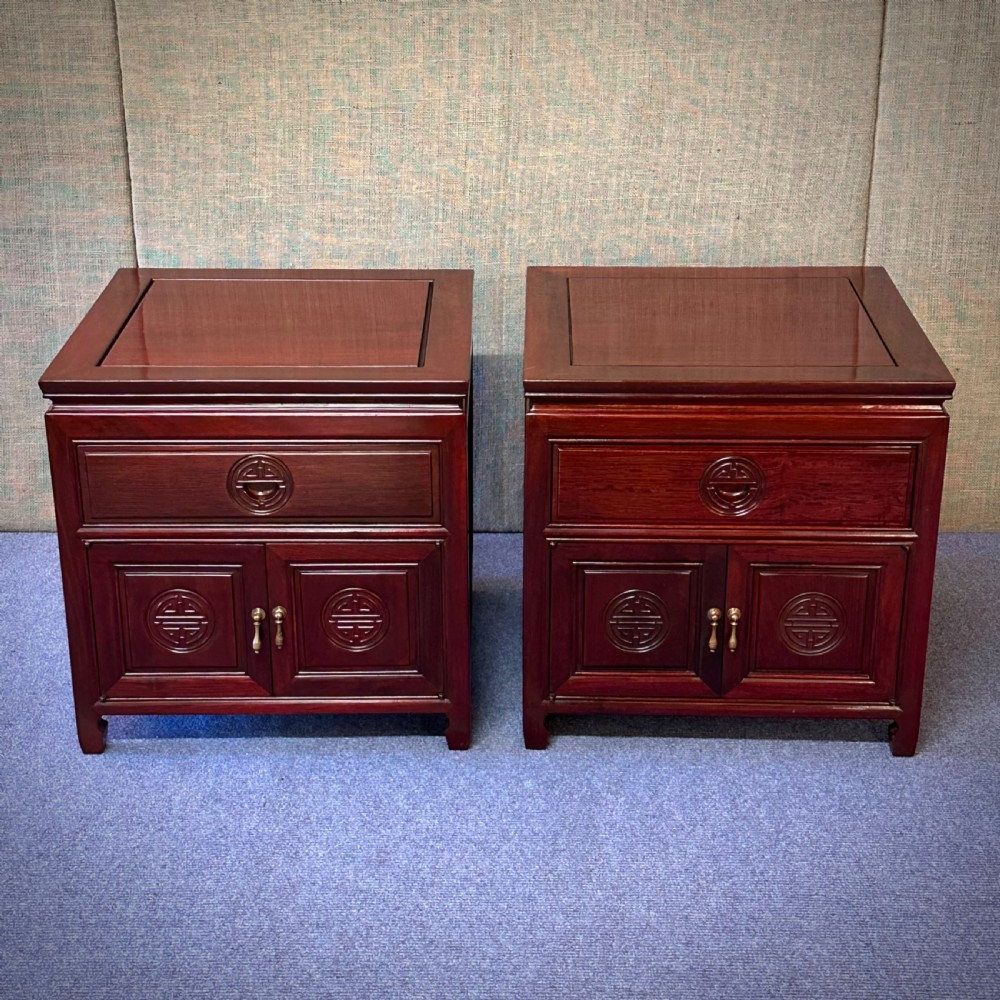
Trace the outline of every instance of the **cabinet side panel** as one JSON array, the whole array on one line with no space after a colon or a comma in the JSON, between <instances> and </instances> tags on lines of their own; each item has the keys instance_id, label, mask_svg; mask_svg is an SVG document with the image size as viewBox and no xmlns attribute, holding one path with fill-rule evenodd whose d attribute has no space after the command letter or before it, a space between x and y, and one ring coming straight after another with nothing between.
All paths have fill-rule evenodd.
<instances>
[{"instance_id":1,"label":"cabinet side panel","mask_svg":"<svg viewBox=\"0 0 1000 1000\"><path fill-rule=\"evenodd\" d=\"M918 736L922 704L939 523L949 423L947 415L942 415L933 433L921 447L917 465L914 504L919 539L913 550L908 571L901 637L901 645L897 685L898 701L903 713L899 734L893 745L894 754L909 755L915 751Z\"/></svg>"},{"instance_id":2,"label":"cabinet side panel","mask_svg":"<svg viewBox=\"0 0 1000 1000\"><path fill-rule=\"evenodd\" d=\"M76 537L82 518L75 445L69 434L69 427L50 412L45 418L58 537L66 616L70 666L72 674L76 718L81 745L85 752L100 752L104 746L103 726L95 706L100 697L96 650L94 643L91 592L85 545Z\"/></svg>"},{"instance_id":3,"label":"cabinet side panel","mask_svg":"<svg viewBox=\"0 0 1000 1000\"><path fill-rule=\"evenodd\" d=\"M550 562L550 546L542 534L548 519L551 482L551 448L541 423L529 411L525 423L525 474L523 556L523 716L526 744L534 748L544 748L547 742L545 731L545 704L549 697Z\"/></svg>"}]
</instances>

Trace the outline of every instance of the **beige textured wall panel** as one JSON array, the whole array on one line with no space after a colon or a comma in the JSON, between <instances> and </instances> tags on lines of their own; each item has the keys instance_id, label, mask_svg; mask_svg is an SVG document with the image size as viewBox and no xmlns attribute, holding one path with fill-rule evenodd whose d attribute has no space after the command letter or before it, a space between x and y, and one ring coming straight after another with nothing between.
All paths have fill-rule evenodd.
<instances>
[{"instance_id":1,"label":"beige textured wall panel","mask_svg":"<svg viewBox=\"0 0 1000 1000\"><path fill-rule=\"evenodd\" d=\"M877 0L826 3L494 2L334 3L262 0L245 3L118 0L123 70L140 262L150 265L315 266L467 266L476 268L476 525L484 529L517 529L521 519L521 348L525 267L530 263L858 263L862 259L881 17Z\"/></svg>"},{"instance_id":2,"label":"beige textured wall panel","mask_svg":"<svg viewBox=\"0 0 1000 1000\"><path fill-rule=\"evenodd\" d=\"M53 527L43 424L44 402L36 386L39 375L116 268L134 263L113 11L110 0L18 0L0 3L0 332L3 356L0 380L0 464L4 476L0 499L0 526L12 529Z\"/></svg>"},{"instance_id":3,"label":"beige textured wall panel","mask_svg":"<svg viewBox=\"0 0 1000 1000\"><path fill-rule=\"evenodd\" d=\"M942 521L943 529L1000 529L1000 251L1000 27L1000 5L992 1L952 4L893 0L888 5L870 219L868 262L885 266L957 379L956 399L948 406L953 416Z\"/></svg>"}]
</instances>

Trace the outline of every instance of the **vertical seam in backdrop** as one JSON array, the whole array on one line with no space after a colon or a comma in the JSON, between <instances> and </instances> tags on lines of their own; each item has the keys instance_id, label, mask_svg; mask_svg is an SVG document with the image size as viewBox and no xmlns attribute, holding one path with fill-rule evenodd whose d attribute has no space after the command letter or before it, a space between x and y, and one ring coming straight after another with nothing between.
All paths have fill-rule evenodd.
<instances>
[{"instance_id":1,"label":"vertical seam in backdrop","mask_svg":"<svg viewBox=\"0 0 1000 1000\"><path fill-rule=\"evenodd\" d=\"M134 265L139 267L135 215L135 203L132 179L130 151L126 110L125 105L122 55L117 4L117 0L111 0L111 6L115 37L115 48L117 59L118 78L120 101L121 124L124 147L126 182L128 193L128 205L129 221L132 237Z\"/></svg>"},{"instance_id":2,"label":"vertical seam in backdrop","mask_svg":"<svg viewBox=\"0 0 1000 1000\"><path fill-rule=\"evenodd\" d=\"M871 143L871 153L862 254L862 264L866 266L868 262L869 233L877 149L881 103L881 83L885 44L888 4L889 0L883 0L882 7L882 17L876 79L874 118Z\"/></svg>"}]
</instances>

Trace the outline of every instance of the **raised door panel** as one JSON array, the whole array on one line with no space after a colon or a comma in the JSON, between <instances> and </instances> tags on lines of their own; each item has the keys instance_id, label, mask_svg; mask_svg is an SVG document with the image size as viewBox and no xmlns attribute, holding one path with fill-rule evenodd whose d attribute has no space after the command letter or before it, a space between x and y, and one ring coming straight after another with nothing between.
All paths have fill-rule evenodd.
<instances>
[{"instance_id":1,"label":"raised door panel","mask_svg":"<svg viewBox=\"0 0 1000 1000\"><path fill-rule=\"evenodd\" d=\"M104 698L197 698L258 696L271 693L270 662L266 642L266 621L260 622L260 644L254 643L253 609L266 600L263 546L250 544L96 543L89 546L89 567L93 592L95 632L101 689Z\"/></svg>"},{"instance_id":2,"label":"raised door panel","mask_svg":"<svg viewBox=\"0 0 1000 1000\"><path fill-rule=\"evenodd\" d=\"M725 547L704 545L588 542L559 542L552 549L552 621L549 687L552 694L587 697L692 697L713 695L719 690L721 653L709 650L711 631L707 612L724 598Z\"/></svg>"},{"instance_id":3,"label":"raised door panel","mask_svg":"<svg viewBox=\"0 0 1000 1000\"><path fill-rule=\"evenodd\" d=\"M356 542L268 544L267 553L275 692L281 695L338 697L439 695L443 693L443 647L441 543L433 541L405 542ZM283 622L279 639L275 618L276 607Z\"/></svg>"},{"instance_id":4,"label":"raised door panel","mask_svg":"<svg viewBox=\"0 0 1000 1000\"><path fill-rule=\"evenodd\" d=\"M727 646L724 658L724 694L731 698L855 701L890 701L894 695L907 554L903 547L887 545L819 546L732 546L728 552L727 609L736 608L740 613L733 650L733 625L727 621Z\"/></svg>"}]
</instances>

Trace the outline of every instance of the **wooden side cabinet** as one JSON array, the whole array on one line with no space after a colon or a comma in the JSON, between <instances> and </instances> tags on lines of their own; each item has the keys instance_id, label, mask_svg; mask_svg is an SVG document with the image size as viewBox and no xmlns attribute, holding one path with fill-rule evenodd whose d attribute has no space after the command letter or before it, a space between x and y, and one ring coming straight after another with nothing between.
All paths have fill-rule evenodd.
<instances>
[{"instance_id":1,"label":"wooden side cabinet","mask_svg":"<svg viewBox=\"0 0 1000 1000\"><path fill-rule=\"evenodd\" d=\"M633 713L886 718L890 722L892 753L911 756L917 745L933 569L948 423L943 406L955 384L882 268L741 269L535 268L529 270L525 349L526 431L524 578L524 728L527 747L547 746L546 717L559 713Z\"/></svg>"},{"instance_id":2,"label":"wooden side cabinet","mask_svg":"<svg viewBox=\"0 0 1000 1000\"><path fill-rule=\"evenodd\" d=\"M84 752L104 750L106 716L117 713L407 712L445 715L448 746L465 749L470 743L468 437L472 274L465 271L226 271L120 270L41 379L42 391L54 402L46 418L64 581L78 730Z\"/></svg>"}]
</instances>

